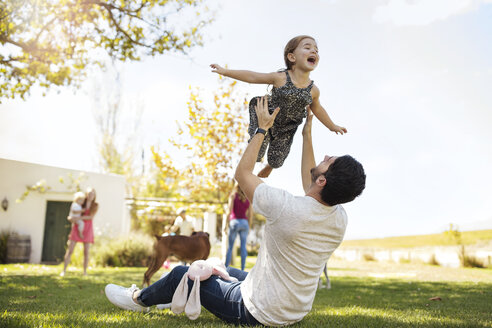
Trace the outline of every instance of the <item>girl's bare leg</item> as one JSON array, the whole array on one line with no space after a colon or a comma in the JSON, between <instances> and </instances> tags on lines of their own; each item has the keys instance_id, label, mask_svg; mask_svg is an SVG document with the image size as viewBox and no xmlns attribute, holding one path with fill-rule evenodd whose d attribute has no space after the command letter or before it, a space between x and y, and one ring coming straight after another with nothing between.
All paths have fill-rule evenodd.
<instances>
[{"instance_id":1,"label":"girl's bare leg","mask_svg":"<svg viewBox=\"0 0 492 328\"><path fill-rule=\"evenodd\" d=\"M258 174L258 177L265 178L269 176L273 169L268 163Z\"/></svg>"},{"instance_id":2,"label":"girl's bare leg","mask_svg":"<svg viewBox=\"0 0 492 328\"><path fill-rule=\"evenodd\" d=\"M84 243L84 264L83 262L84 270L84 275L87 275L87 269L89 261L89 257L90 243Z\"/></svg>"},{"instance_id":3,"label":"girl's bare leg","mask_svg":"<svg viewBox=\"0 0 492 328\"><path fill-rule=\"evenodd\" d=\"M63 276L64 276L69 263L70 263L71 257L73 253L76 242L72 240L68 241L70 242L65 254L64 259L64 268L61 274Z\"/></svg>"}]
</instances>

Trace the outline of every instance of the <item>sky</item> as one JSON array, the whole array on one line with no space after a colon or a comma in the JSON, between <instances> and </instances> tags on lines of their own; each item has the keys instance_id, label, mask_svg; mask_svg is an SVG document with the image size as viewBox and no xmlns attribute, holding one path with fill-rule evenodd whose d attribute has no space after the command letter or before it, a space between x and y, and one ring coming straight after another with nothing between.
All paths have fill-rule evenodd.
<instances>
[{"instance_id":1,"label":"sky","mask_svg":"<svg viewBox=\"0 0 492 328\"><path fill-rule=\"evenodd\" d=\"M492 228L492 37L492 1L454 0L375 1L281 0L212 0L209 7L216 11L216 20L206 29L204 46L193 50L188 58L175 53L118 66L122 73L122 94L126 103L140 106L143 110L141 129L135 133L130 130L125 137L136 139L145 147L158 144L161 149L171 149L167 140L176 134L177 123L186 119L189 87L200 87L206 95L218 88L217 76L210 72L209 64L216 63L236 69L270 72L283 68L283 49L288 40L297 35L306 34L316 38L321 60L310 76L321 91L320 101L335 123L346 127L349 132L342 136L330 132L315 119L313 125L313 138L316 161L320 161L324 155L352 155L363 164L367 175L366 190L354 202L344 205L349 217L346 239L439 233L453 223L463 230ZM97 131L94 119L93 89L101 80L101 73L93 71L80 89L69 88L50 91L44 98L38 89L25 99L6 100L0 105L0 157L68 168L97 171ZM302 138L299 131L284 166L272 173L266 182L301 196L300 160ZM266 86L239 82L239 90L250 97L266 93Z\"/></svg>"}]
</instances>

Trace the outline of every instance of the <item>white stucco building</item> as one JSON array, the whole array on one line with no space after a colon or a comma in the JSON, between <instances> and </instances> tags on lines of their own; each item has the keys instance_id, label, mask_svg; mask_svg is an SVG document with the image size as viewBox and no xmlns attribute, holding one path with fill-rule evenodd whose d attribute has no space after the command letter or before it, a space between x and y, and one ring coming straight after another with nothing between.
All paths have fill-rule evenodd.
<instances>
[{"instance_id":1,"label":"white stucco building","mask_svg":"<svg viewBox=\"0 0 492 328\"><path fill-rule=\"evenodd\" d=\"M80 179L80 186L83 191L88 187L93 187L96 191L96 200L99 204L99 210L93 221L95 238L101 234L117 235L128 233L130 229L130 218L125 208L125 178L118 175L93 173L4 159L0 159L0 204L6 199L9 207L5 211L0 205L0 231L5 230L16 232L21 235L29 235L31 239L31 246L30 263L51 262L59 262L63 256L71 224L66 220L74 192L73 179ZM28 186L36 185L38 183L50 188L45 192L33 191L21 202L16 202L23 194Z\"/></svg>"}]
</instances>

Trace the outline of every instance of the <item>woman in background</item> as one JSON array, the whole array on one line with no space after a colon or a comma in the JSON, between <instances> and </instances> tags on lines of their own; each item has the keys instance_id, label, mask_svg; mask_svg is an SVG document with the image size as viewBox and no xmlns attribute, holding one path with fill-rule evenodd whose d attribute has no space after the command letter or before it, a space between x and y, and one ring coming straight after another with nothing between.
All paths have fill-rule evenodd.
<instances>
[{"instance_id":1,"label":"woman in background","mask_svg":"<svg viewBox=\"0 0 492 328\"><path fill-rule=\"evenodd\" d=\"M247 255L246 244L247 237L252 223L252 211L249 200L246 197L240 187L236 184L229 198L228 211L226 217L227 218L225 230L226 232L229 227L228 248L225 263L226 267L230 265L232 256L232 250L237 234L239 234L240 238L241 262L241 270L244 270Z\"/></svg>"},{"instance_id":2,"label":"woman in background","mask_svg":"<svg viewBox=\"0 0 492 328\"><path fill-rule=\"evenodd\" d=\"M82 206L83 210L82 216L76 219L84 220L83 239L79 235L75 218L70 216L67 218L72 224L72 228L69 237L69 244L64 259L64 267L60 276L64 276L74 250L76 243L80 242L84 243L84 260L83 265L84 271L84 275L87 275L87 269L89 261L89 254L90 244L94 243L94 237L92 221L98 209L98 204L96 201L96 191L90 187L86 189L86 198Z\"/></svg>"}]
</instances>

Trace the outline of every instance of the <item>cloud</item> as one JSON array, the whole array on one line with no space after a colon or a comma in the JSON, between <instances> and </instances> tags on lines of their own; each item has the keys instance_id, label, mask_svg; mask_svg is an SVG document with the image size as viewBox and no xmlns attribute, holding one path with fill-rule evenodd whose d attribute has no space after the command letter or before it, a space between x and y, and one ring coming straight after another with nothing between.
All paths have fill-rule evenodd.
<instances>
[{"instance_id":1,"label":"cloud","mask_svg":"<svg viewBox=\"0 0 492 328\"><path fill-rule=\"evenodd\" d=\"M377 23L391 23L397 26L420 26L427 25L439 20L444 20L452 16L462 14L478 8L482 3L491 2L491 0L390 0L384 5L378 6L375 10L373 17L373 21Z\"/></svg>"}]
</instances>

